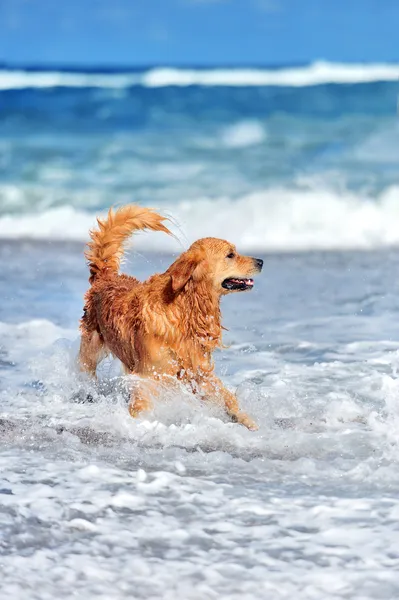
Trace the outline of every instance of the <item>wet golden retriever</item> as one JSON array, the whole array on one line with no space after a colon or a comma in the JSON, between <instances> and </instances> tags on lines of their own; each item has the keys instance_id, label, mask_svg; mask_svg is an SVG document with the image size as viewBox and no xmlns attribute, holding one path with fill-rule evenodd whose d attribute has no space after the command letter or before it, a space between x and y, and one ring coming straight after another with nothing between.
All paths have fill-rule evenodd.
<instances>
[{"instance_id":1,"label":"wet golden retriever","mask_svg":"<svg viewBox=\"0 0 399 600\"><path fill-rule=\"evenodd\" d=\"M221 296L253 288L253 275L261 271L263 260L239 255L232 244L222 239L206 238L198 240L163 273L154 275L144 282L118 272L125 242L132 232L147 229L171 233L164 223L166 219L150 209L128 204L114 212L110 210L105 220L98 219L98 229L90 232L91 239L86 254L89 265L91 286L85 296L84 314L81 320L81 341L79 359L81 368L95 377L97 365L108 352L121 360L126 372L139 375L140 384L133 392L129 408L130 414L134 417L151 408L151 401L160 382L167 385L178 379L187 384L191 390L202 398L222 403L233 420L251 429L258 429L253 420L240 409L235 395L226 389L214 373L212 354L215 348L220 347L222 330L220 306Z\"/></svg>"}]
</instances>

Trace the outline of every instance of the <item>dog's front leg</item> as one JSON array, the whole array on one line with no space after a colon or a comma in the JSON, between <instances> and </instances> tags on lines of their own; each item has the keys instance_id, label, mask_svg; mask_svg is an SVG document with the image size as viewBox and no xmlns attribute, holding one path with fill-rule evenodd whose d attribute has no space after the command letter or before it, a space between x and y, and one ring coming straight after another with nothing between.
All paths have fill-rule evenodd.
<instances>
[{"instance_id":1,"label":"dog's front leg","mask_svg":"<svg viewBox=\"0 0 399 600\"><path fill-rule=\"evenodd\" d=\"M234 421L243 425L251 430L257 430L258 426L245 412L241 411L236 396L224 387L224 386L220 379L213 375L207 375L206 377L200 378L197 382L200 393L207 398L214 400L218 400L223 402L226 412L231 416Z\"/></svg>"},{"instance_id":2,"label":"dog's front leg","mask_svg":"<svg viewBox=\"0 0 399 600\"><path fill-rule=\"evenodd\" d=\"M157 392L157 382L151 379L143 378L138 383L132 391L129 406L129 413L134 419L143 413L151 411L153 406L152 401Z\"/></svg>"}]
</instances>

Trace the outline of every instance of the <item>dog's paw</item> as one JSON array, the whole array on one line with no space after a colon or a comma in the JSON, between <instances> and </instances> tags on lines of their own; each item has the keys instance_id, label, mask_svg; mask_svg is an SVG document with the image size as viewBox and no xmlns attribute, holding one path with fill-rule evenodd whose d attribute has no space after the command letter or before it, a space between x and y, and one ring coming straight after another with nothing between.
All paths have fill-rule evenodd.
<instances>
[{"instance_id":1,"label":"dog's paw","mask_svg":"<svg viewBox=\"0 0 399 600\"><path fill-rule=\"evenodd\" d=\"M258 425L247 415L244 413L237 413L237 414L233 416L233 421L243 425L252 431L255 431L259 429Z\"/></svg>"}]
</instances>

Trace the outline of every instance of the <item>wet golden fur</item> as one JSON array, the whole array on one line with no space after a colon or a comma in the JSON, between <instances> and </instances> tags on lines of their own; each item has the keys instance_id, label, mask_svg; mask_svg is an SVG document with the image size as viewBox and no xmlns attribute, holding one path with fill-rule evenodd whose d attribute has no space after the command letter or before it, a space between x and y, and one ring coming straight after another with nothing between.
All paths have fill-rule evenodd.
<instances>
[{"instance_id":1,"label":"wet golden fur","mask_svg":"<svg viewBox=\"0 0 399 600\"><path fill-rule=\"evenodd\" d=\"M98 229L90 232L91 239L86 254L89 265L91 286L85 296L84 314L81 323L80 365L82 369L95 376L97 365L106 354L111 353L121 360L126 372L140 375L140 386L134 391L129 409L134 417L151 407L151 400L156 394L157 382L171 384L178 379L189 385L192 391L202 397L223 403L228 414L236 421L252 429L256 429L255 423L240 410L235 395L227 390L213 372L212 351L221 345L221 328L220 297L230 292L221 286L226 278L236 277L247 278L261 269L260 260L238 255L233 245L221 239L205 238L197 241L163 273L154 275L144 282L118 272L125 242L133 231L147 229L171 233L164 224L165 219L150 209L129 205L114 212L110 210L106 220L98 220Z\"/></svg>"}]
</instances>

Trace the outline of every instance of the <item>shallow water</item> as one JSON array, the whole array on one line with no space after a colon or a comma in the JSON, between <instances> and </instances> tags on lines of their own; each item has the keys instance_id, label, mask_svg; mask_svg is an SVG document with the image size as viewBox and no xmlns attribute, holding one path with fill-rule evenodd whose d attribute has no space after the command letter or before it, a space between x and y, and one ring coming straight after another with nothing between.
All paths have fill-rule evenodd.
<instances>
[{"instance_id":1,"label":"shallow water","mask_svg":"<svg viewBox=\"0 0 399 600\"><path fill-rule=\"evenodd\" d=\"M226 350L217 354L217 369L228 386L237 387L242 405L261 425L255 434L227 420L223 414L183 392L165 398L147 419L133 421L126 412L129 380L120 377L118 364L107 362L101 367L98 387L78 375L76 369L77 329L87 277L81 244L3 242L0 246L2 302L0 306L0 437L0 561L2 595L18 599L83 598L252 599L390 599L399 597L399 415L397 370L399 363L399 294L397 279L399 251L265 255L265 266L252 292L223 299ZM172 256L134 254L124 269L141 277L167 266ZM93 402L81 402L90 394Z\"/></svg>"}]
</instances>

